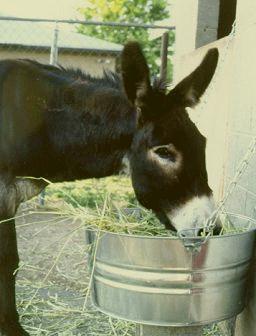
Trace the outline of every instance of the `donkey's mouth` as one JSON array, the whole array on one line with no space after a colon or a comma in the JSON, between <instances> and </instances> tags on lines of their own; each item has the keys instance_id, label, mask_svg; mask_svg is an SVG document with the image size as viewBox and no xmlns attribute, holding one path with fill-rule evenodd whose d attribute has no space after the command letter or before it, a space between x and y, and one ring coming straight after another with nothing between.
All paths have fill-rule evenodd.
<instances>
[{"instance_id":1,"label":"donkey's mouth","mask_svg":"<svg viewBox=\"0 0 256 336\"><path fill-rule=\"evenodd\" d=\"M165 213L161 212L156 212L155 214L156 216L159 220L165 227L168 230L170 230L176 233L178 232L177 230L172 223L171 220ZM188 236L194 236L201 237L203 233L204 235L205 233L204 228L196 228L196 227L189 230L190 229L185 230L188 234ZM214 228L212 232L212 235L216 236L221 234L222 228L222 227L220 223L218 221L217 224Z\"/></svg>"}]
</instances>

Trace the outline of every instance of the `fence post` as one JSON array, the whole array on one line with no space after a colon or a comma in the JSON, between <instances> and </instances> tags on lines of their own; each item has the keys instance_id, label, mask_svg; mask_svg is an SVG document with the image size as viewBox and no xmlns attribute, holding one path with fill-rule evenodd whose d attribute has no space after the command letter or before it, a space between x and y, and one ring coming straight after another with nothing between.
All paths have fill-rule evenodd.
<instances>
[{"instance_id":1,"label":"fence post","mask_svg":"<svg viewBox=\"0 0 256 336\"><path fill-rule=\"evenodd\" d=\"M55 27L53 33L53 37L50 52L50 58L49 63L52 65L56 65L58 60L58 34L59 32L58 27L58 23L56 20L55 25ZM45 189L40 193L39 198L39 204L42 206L44 206L45 202Z\"/></svg>"},{"instance_id":2,"label":"fence post","mask_svg":"<svg viewBox=\"0 0 256 336\"><path fill-rule=\"evenodd\" d=\"M167 31L162 34L161 50L161 63L160 74L160 78L165 81L167 77L167 72L168 54L169 34L168 31Z\"/></svg>"},{"instance_id":3,"label":"fence post","mask_svg":"<svg viewBox=\"0 0 256 336\"><path fill-rule=\"evenodd\" d=\"M58 60L58 32L59 34L58 26L58 22L56 21L54 30L50 54L50 62L48 62L52 65L56 65Z\"/></svg>"}]
</instances>

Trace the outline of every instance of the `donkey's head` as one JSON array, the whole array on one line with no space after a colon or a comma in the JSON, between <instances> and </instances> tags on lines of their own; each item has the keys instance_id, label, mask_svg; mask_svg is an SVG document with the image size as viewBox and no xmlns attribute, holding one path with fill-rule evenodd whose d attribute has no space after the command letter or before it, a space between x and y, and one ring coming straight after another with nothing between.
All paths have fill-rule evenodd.
<instances>
[{"instance_id":1,"label":"donkey's head","mask_svg":"<svg viewBox=\"0 0 256 336\"><path fill-rule=\"evenodd\" d=\"M206 139L199 131L186 112L186 107L192 107L198 103L201 96L206 89L212 78L215 71L218 59L218 49L210 49L202 62L189 76L184 79L172 90L167 94L161 86L151 86L148 66L139 45L133 42L126 45L122 54L122 71L124 86L128 98L137 110L137 129L135 133L129 156L133 186L137 197L141 204L147 208L152 209L167 228L173 228L179 231L203 226L214 208L211 189L209 188L205 160Z\"/></svg>"}]
</instances>

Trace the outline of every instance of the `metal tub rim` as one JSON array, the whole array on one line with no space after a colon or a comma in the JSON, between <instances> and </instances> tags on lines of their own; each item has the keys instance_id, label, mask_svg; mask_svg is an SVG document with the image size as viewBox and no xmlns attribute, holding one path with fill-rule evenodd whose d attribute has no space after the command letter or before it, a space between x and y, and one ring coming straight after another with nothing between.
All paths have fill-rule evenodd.
<instances>
[{"instance_id":1,"label":"metal tub rim","mask_svg":"<svg viewBox=\"0 0 256 336\"><path fill-rule=\"evenodd\" d=\"M94 228L96 229L85 228L86 231L90 231L90 232L103 234L117 236L127 237L139 239L151 239L172 240L178 240L183 241L183 239L179 237L175 236L155 236L145 235L131 234L115 232L99 229ZM256 232L256 227L245 231L226 234L213 236L211 235L209 238L210 240L215 239L219 239L237 236L241 236L249 234ZM188 239L192 239L199 242L204 240L206 238L204 237L188 237Z\"/></svg>"}]
</instances>

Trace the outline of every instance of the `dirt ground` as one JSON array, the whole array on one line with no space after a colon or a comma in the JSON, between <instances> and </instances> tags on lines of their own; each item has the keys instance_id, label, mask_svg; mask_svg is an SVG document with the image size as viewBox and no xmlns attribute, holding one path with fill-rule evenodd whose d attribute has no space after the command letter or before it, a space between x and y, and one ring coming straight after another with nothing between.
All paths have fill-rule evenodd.
<instances>
[{"instance_id":1,"label":"dirt ground","mask_svg":"<svg viewBox=\"0 0 256 336\"><path fill-rule=\"evenodd\" d=\"M90 303L87 293L89 277L86 266L87 254L87 247L85 243L85 232L80 222L64 219L43 207L37 207L33 203L21 205L17 216L16 223L20 261L20 267L17 279L17 302L21 317L22 324L31 335L59 335L63 336L80 335L94 336L103 335L133 335L135 327L128 323L112 319L96 311Z\"/></svg>"}]
</instances>

